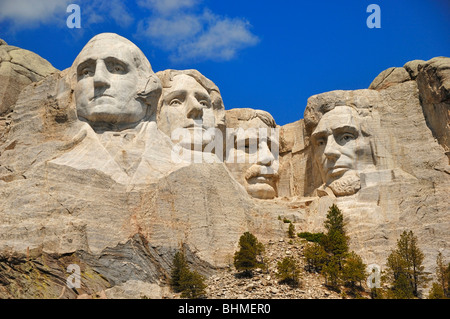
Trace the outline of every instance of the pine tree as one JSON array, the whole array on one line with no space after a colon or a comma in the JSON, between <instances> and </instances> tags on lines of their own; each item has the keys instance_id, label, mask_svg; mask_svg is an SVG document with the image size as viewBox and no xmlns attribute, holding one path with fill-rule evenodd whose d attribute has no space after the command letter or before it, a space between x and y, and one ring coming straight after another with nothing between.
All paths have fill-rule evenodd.
<instances>
[{"instance_id":1,"label":"pine tree","mask_svg":"<svg viewBox=\"0 0 450 319\"><path fill-rule=\"evenodd\" d=\"M234 259L234 264L235 268L239 271L243 271L245 276L252 276L252 270L256 268L261 267L263 264L259 259L264 251L264 246L257 239L254 235L249 232L245 232L239 239L239 251L235 252Z\"/></svg>"},{"instance_id":2,"label":"pine tree","mask_svg":"<svg viewBox=\"0 0 450 319\"><path fill-rule=\"evenodd\" d=\"M337 290L338 289L341 282L340 277L341 279L341 270L339 265L340 261L336 257L332 256L323 267L322 270L322 274L324 275L326 282L326 284L332 288Z\"/></svg>"},{"instance_id":3,"label":"pine tree","mask_svg":"<svg viewBox=\"0 0 450 319\"><path fill-rule=\"evenodd\" d=\"M188 271L190 270L181 272L180 281L181 297L185 298L196 299L203 297L206 293L205 291L206 285L204 282L205 278L201 275L195 271Z\"/></svg>"},{"instance_id":4,"label":"pine tree","mask_svg":"<svg viewBox=\"0 0 450 319\"><path fill-rule=\"evenodd\" d=\"M367 275L366 271L367 265L363 263L362 258L354 252L352 251L345 260L344 265L342 271L342 277L343 281L349 284L353 288L358 281L361 287L361 281L363 281L366 279Z\"/></svg>"},{"instance_id":5,"label":"pine tree","mask_svg":"<svg viewBox=\"0 0 450 319\"><path fill-rule=\"evenodd\" d=\"M446 297L450 298L450 264L449 262L445 272L445 280L447 289L444 292L446 296Z\"/></svg>"},{"instance_id":6,"label":"pine tree","mask_svg":"<svg viewBox=\"0 0 450 319\"><path fill-rule=\"evenodd\" d=\"M285 283L290 285L294 287L296 287L299 285L300 273L296 260L292 257L288 256L283 259L283 260L278 262L277 265L278 274L277 275L280 280L280 283Z\"/></svg>"},{"instance_id":7,"label":"pine tree","mask_svg":"<svg viewBox=\"0 0 450 319\"><path fill-rule=\"evenodd\" d=\"M288 232L288 237L290 238L294 238L295 236L295 226L291 223L289 223Z\"/></svg>"},{"instance_id":8,"label":"pine tree","mask_svg":"<svg viewBox=\"0 0 450 319\"><path fill-rule=\"evenodd\" d=\"M170 281L172 288L175 292L180 292L182 291L181 284L181 277L187 272L189 272L189 269L184 253L183 253L179 251L175 253L173 260L173 267L171 273L171 277Z\"/></svg>"},{"instance_id":9,"label":"pine tree","mask_svg":"<svg viewBox=\"0 0 450 319\"><path fill-rule=\"evenodd\" d=\"M443 258L443 256L441 252L439 252L436 261L437 268L436 269L436 274L438 281L438 283L441 287L442 291L444 295L448 295L449 288L449 284L448 280L449 278L448 269L445 264ZM450 263L449 266L450 268Z\"/></svg>"},{"instance_id":10,"label":"pine tree","mask_svg":"<svg viewBox=\"0 0 450 319\"><path fill-rule=\"evenodd\" d=\"M204 282L206 279L195 271L190 270L184 254L184 253L180 251L175 254L173 260L173 267L171 273L170 283L174 292L181 292L181 297L186 298L196 299L201 297L205 295L205 291L206 285Z\"/></svg>"},{"instance_id":11,"label":"pine tree","mask_svg":"<svg viewBox=\"0 0 450 319\"><path fill-rule=\"evenodd\" d=\"M320 272L325 264L326 264L328 257L327 253L326 252L322 246L318 243L311 243L306 246L303 253L306 260L307 271L313 272L311 271Z\"/></svg>"},{"instance_id":12,"label":"pine tree","mask_svg":"<svg viewBox=\"0 0 450 319\"><path fill-rule=\"evenodd\" d=\"M345 257L348 252L349 246L349 239L345 232L345 227L343 215L339 208L334 204L329 208L327 215L324 225L328 232L323 236L322 240L322 244L326 252L332 255L334 259L338 264L339 269L342 269L342 265Z\"/></svg>"},{"instance_id":13,"label":"pine tree","mask_svg":"<svg viewBox=\"0 0 450 319\"><path fill-rule=\"evenodd\" d=\"M443 290L441 285L439 283L435 282L434 282L428 296L428 299L444 299L446 298Z\"/></svg>"},{"instance_id":14,"label":"pine tree","mask_svg":"<svg viewBox=\"0 0 450 319\"><path fill-rule=\"evenodd\" d=\"M391 252L387 259L388 277L391 282L394 295L394 297L403 299L417 297L419 296L418 289L428 281L428 276L424 271L424 267L422 264L424 256L417 244L417 240L412 231L404 231L397 242L397 248Z\"/></svg>"}]
</instances>

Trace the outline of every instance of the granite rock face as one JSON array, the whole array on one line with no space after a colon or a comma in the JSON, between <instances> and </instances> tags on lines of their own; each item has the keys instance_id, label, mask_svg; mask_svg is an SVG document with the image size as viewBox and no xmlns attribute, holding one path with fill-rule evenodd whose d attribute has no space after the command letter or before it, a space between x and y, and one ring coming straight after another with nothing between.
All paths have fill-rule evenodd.
<instances>
[{"instance_id":1,"label":"granite rock face","mask_svg":"<svg viewBox=\"0 0 450 319\"><path fill-rule=\"evenodd\" d=\"M7 118L0 119L0 200L0 298L71 298L84 297L129 298L170 296L168 282L174 254L183 249L192 268L209 277L218 270L231 265L240 235L246 231L252 232L264 243L286 236L286 226L278 217L286 217L294 223L297 231L321 232L327 211L334 202L344 212L352 249L362 256L365 263L384 265L387 255L403 230L413 230L425 255L425 265L432 273L438 250L449 259L449 206L450 175L448 152L449 58L436 58L429 61L410 61L402 68L392 68L381 73L367 90L333 91L313 96L308 100L304 118L280 127L270 115L255 109L225 109L218 88L196 70L152 72L149 62L132 43L113 34L104 34L89 43L70 68L61 72L53 71L23 88L14 104L1 107L13 110ZM67 267L74 264L81 268L81 288L63 289L68 276ZM126 75L135 86L130 98L125 98L130 107L115 103L123 97L119 75ZM238 138L236 128L274 130L279 138L273 139L247 133ZM180 145L170 123L185 123L186 143ZM240 163L226 156L231 148L249 163ZM204 161L190 161L179 155L184 153ZM123 43L122 52L107 42ZM197 144L197 136L206 138Z\"/></svg>"},{"instance_id":2,"label":"granite rock face","mask_svg":"<svg viewBox=\"0 0 450 319\"><path fill-rule=\"evenodd\" d=\"M11 111L22 89L29 84L40 80L50 74L58 71L50 63L33 52L9 45L4 41L0 39L0 116L1 116Z\"/></svg>"}]
</instances>

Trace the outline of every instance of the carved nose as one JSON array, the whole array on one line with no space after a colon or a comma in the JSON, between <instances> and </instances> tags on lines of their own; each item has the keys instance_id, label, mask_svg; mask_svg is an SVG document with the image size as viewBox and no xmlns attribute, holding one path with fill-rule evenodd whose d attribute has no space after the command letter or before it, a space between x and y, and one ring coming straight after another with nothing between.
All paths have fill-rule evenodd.
<instances>
[{"instance_id":1,"label":"carved nose","mask_svg":"<svg viewBox=\"0 0 450 319\"><path fill-rule=\"evenodd\" d=\"M192 99L188 99L187 112L187 117L195 120L202 119L204 106L199 103L195 98L190 98Z\"/></svg>"},{"instance_id":2,"label":"carved nose","mask_svg":"<svg viewBox=\"0 0 450 319\"><path fill-rule=\"evenodd\" d=\"M274 159L275 159L266 142L262 142L261 144L260 142L258 153L258 160L257 164L262 165L269 166L273 163Z\"/></svg>"},{"instance_id":3,"label":"carved nose","mask_svg":"<svg viewBox=\"0 0 450 319\"><path fill-rule=\"evenodd\" d=\"M336 160L340 157L341 153L339 149L340 147L336 142L333 135L328 135L326 146L324 150L324 154L328 160Z\"/></svg>"},{"instance_id":4,"label":"carved nose","mask_svg":"<svg viewBox=\"0 0 450 319\"><path fill-rule=\"evenodd\" d=\"M93 80L94 80L94 87L98 88L103 87L109 87L110 84L108 78L108 71L106 67L106 66L102 60L98 60L96 66L95 72Z\"/></svg>"}]
</instances>

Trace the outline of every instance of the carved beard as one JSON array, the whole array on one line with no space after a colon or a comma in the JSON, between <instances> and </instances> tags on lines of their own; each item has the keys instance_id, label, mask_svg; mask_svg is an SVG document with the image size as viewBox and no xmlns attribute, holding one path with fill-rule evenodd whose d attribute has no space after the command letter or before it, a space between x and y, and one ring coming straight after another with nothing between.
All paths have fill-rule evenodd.
<instances>
[{"instance_id":1,"label":"carved beard","mask_svg":"<svg viewBox=\"0 0 450 319\"><path fill-rule=\"evenodd\" d=\"M355 194L361 187L360 178L359 174L355 171L351 171L346 174L340 178L334 181L328 186L333 192L337 196L347 196Z\"/></svg>"}]
</instances>

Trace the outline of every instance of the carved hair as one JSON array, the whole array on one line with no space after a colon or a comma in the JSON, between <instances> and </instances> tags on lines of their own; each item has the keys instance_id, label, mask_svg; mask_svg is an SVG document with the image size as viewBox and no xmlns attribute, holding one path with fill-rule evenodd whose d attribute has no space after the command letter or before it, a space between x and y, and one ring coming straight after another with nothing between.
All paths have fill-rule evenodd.
<instances>
[{"instance_id":1,"label":"carved hair","mask_svg":"<svg viewBox=\"0 0 450 319\"><path fill-rule=\"evenodd\" d=\"M238 108L236 109L232 109L227 111L227 115L230 119L230 121L227 121L227 126L231 128L236 128L239 126L238 123L240 121L250 121L255 118L259 119L270 128L276 128L277 125L274 119L270 113L262 110L247 108Z\"/></svg>"},{"instance_id":2,"label":"carved hair","mask_svg":"<svg viewBox=\"0 0 450 319\"><path fill-rule=\"evenodd\" d=\"M217 127L225 127L225 110L222 98L220 92L219 88L210 80L203 75L198 71L194 69L183 70L179 70L167 69L169 70L160 71L155 74L161 82L163 88L168 88L172 87L172 83L175 76L180 75L186 75L191 77L197 81L206 90L210 96L212 104L213 109L217 112L219 112L219 115L215 117L217 121L216 124ZM157 117L159 117L163 101L163 98L161 98L158 104L157 113Z\"/></svg>"}]
</instances>

